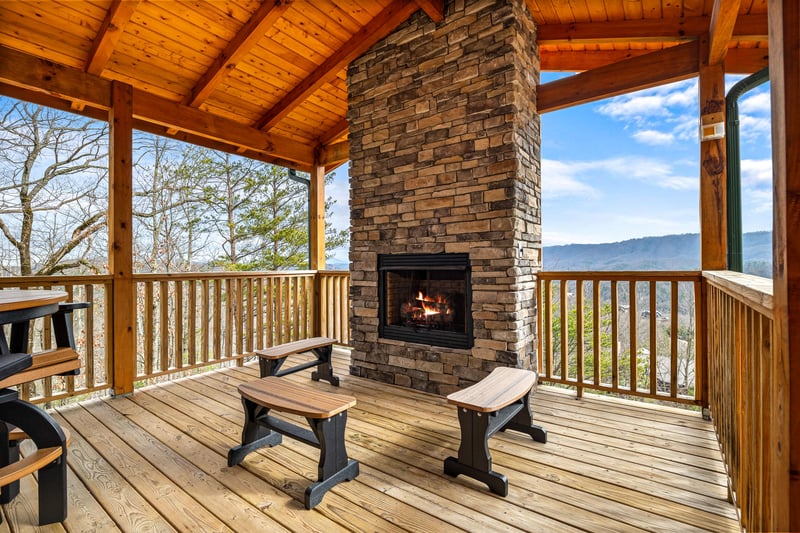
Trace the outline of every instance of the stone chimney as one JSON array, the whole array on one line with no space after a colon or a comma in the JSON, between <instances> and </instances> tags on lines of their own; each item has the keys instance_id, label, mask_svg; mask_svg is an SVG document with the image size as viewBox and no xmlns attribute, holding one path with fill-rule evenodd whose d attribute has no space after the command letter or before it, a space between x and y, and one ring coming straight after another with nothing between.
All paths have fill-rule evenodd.
<instances>
[{"instance_id":1,"label":"stone chimney","mask_svg":"<svg viewBox=\"0 0 800 533\"><path fill-rule=\"evenodd\" d=\"M351 286L352 374L444 395L481 379L497 365L535 369L536 314L535 281L541 264L540 201L540 119L535 107L539 68L535 25L523 0L447 0L444 21L435 24L420 10L396 31L351 64L348 73L350 146ZM462 350L378 338L378 254L434 254L467 253L471 264L473 346Z\"/></svg>"}]
</instances>

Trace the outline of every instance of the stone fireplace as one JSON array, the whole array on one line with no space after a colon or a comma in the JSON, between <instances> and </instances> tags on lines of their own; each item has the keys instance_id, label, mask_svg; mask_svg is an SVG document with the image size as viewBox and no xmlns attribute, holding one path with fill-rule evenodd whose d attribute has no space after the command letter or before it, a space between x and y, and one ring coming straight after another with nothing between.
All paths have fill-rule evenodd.
<instances>
[{"instance_id":1,"label":"stone fireplace","mask_svg":"<svg viewBox=\"0 0 800 533\"><path fill-rule=\"evenodd\" d=\"M540 214L539 118L535 108L538 71L535 27L523 0L446 0L445 21L435 24L421 12L350 65L348 74L350 146L351 218L351 374L444 395L479 380L498 365L535 368L535 279L541 263ZM440 263L459 258L461 267Z\"/></svg>"},{"instance_id":2,"label":"stone fireplace","mask_svg":"<svg viewBox=\"0 0 800 533\"><path fill-rule=\"evenodd\" d=\"M473 343L471 300L471 282L469 254L383 254L378 256L378 267L379 337L441 347L458 348L471 348Z\"/></svg>"}]
</instances>

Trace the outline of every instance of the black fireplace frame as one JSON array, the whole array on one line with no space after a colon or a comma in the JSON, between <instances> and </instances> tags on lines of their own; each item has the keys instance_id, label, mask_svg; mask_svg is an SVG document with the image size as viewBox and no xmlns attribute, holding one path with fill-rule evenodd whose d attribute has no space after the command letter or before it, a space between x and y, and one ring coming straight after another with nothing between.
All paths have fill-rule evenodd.
<instances>
[{"instance_id":1,"label":"black fireplace frame","mask_svg":"<svg viewBox=\"0 0 800 533\"><path fill-rule=\"evenodd\" d=\"M379 330L379 338L390 339L442 347L470 349L474 346L472 306L471 267L468 253L451 253L449 254L378 254L378 282L379 304L378 308ZM465 333L391 325L386 324L386 312L387 298L386 273L395 270L410 270L427 271L440 270L463 271L465 279Z\"/></svg>"}]
</instances>

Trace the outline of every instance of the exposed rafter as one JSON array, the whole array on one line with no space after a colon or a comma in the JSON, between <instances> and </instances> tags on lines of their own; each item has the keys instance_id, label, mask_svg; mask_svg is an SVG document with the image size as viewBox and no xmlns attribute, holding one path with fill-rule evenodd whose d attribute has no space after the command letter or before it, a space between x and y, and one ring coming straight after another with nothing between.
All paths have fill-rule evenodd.
<instances>
[{"instance_id":1,"label":"exposed rafter","mask_svg":"<svg viewBox=\"0 0 800 533\"><path fill-rule=\"evenodd\" d=\"M320 145L326 145L334 141L339 138L347 132L349 127L347 119L344 118L338 122L323 135L319 139Z\"/></svg>"},{"instance_id":2,"label":"exposed rafter","mask_svg":"<svg viewBox=\"0 0 800 533\"><path fill-rule=\"evenodd\" d=\"M712 17L687 17L671 19L649 19L626 21L574 23L566 24L547 24L539 27L537 39L540 45L558 44L651 42L676 42L695 39L708 31L712 23ZM736 18L736 11L733 11L733 24L730 28L734 38L744 41L764 41L767 37L767 17L763 15L749 15Z\"/></svg>"},{"instance_id":3,"label":"exposed rafter","mask_svg":"<svg viewBox=\"0 0 800 533\"><path fill-rule=\"evenodd\" d=\"M177 131L225 144L234 151L239 147L310 166L314 159L313 149L303 143L267 133L231 120L205 113L200 110L176 103L135 88L133 94L134 119L140 124L150 124L145 130L155 127L163 134L172 128L176 133L170 136L178 137ZM110 106L110 93L111 81L71 68L62 66L4 47L0 47L0 83L72 101L82 102L85 106L107 111Z\"/></svg>"},{"instance_id":4,"label":"exposed rafter","mask_svg":"<svg viewBox=\"0 0 800 533\"><path fill-rule=\"evenodd\" d=\"M416 2L408 0L396 0L385 9L360 30L346 43L332 55L325 60L318 68L286 95L267 113L253 125L259 129L269 130L299 105L311 94L324 84L336 77L341 70L354 59L364 53L375 43L390 33L413 13L419 9Z\"/></svg>"},{"instance_id":5,"label":"exposed rafter","mask_svg":"<svg viewBox=\"0 0 800 533\"><path fill-rule=\"evenodd\" d=\"M696 41L630 59L541 85L537 88L537 107L539 112L543 113L655 86L688 78L696 74L699 68L698 51L698 44Z\"/></svg>"},{"instance_id":6,"label":"exposed rafter","mask_svg":"<svg viewBox=\"0 0 800 533\"><path fill-rule=\"evenodd\" d=\"M429 18L435 22L441 22L444 18L444 0L416 0L417 5L426 13Z\"/></svg>"},{"instance_id":7,"label":"exposed rafter","mask_svg":"<svg viewBox=\"0 0 800 533\"><path fill-rule=\"evenodd\" d=\"M264 34L284 13L291 6L291 0L274 0L264 2L228 44L224 51L217 57L184 100L184 104L195 107L207 99L219 82L223 80L232 67L257 44Z\"/></svg>"},{"instance_id":8,"label":"exposed rafter","mask_svg":"<svg viewBox=\"0 0 800 533\"><path fill-rule=\"evenodd\" d=\"M735 25L740 8L741 0L715 0L709 30L709 46L708 65L715 65L723 62L728 51L728 44L735 32Z\"/></svg>"},{"instance_id":9,"label":"exposed rafter","mask_svg":"<svg viewBox=\"0 0 800 533\"><path fill-rule=\"evenodd\" d=\"M606 66L621 61L653 53L651 50L644 49L626 50L566 51L540 50L540 63L542 71L582 72ZM725 61L725 68L727 73L736 74L750 74L768 66L768 50L760 48L735 48L728 51Z\"/></svg>"},{"instance_id":10,"label":"exposed rafter","mask_svg":"<svg viewBox=\"0 0 800 533\"><path fill-rule=\"evenodd\" d=\"M97 34L90 50L86 65L86 71L95 75L100 75L104 69L119 39L123 33L124 28L133 15L141 0L113 0Z\"/></svg>"}]
</instances>

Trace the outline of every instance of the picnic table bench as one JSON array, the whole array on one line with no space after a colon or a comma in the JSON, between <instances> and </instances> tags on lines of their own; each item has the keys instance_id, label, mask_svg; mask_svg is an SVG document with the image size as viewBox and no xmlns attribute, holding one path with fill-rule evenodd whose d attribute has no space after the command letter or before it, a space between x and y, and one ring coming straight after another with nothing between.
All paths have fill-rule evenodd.
<instances>
[{"instance_id":1,"label":"picnic table bench","mask_svg":"<svg viewBox=\"0 0 800 533\"><path fill-rule=\"evenodd\" d=\"M335 386L339 386L339 378L333 375L332 362L331 364L332 349L336 339L324 337L315 337L286 343L267 348L255 350L255 354L259 357L260 376L264 378L270 376L282 376L315 366L319 367L318 371L312 372L311 379L315 381L324 380ZM301 363L292 367L281 370L283 364L288 356L305 353L310 352L317 356L314 360Z\"/></svg>"},{"instance_id":2,"label":"picnic table bench","mask_svg":"<svg viewBox=\"0 0 800 533\"><path fill-rule=\"evenodd\" d=\"M486 377L474 385L448 395L448 402L457 406L461 435L458 457L448 457L444 462L444 473L451 476L465 475L487 484L491 491L505 497L508 492L508 481L506 476L492 470L492 462L488 441L496 432L510 429L529 434L534 441L546 443L547 433L544 428L532 424L532 417L529 400L530 392L538 378L536 373L529 370L506 367L497 367Z\"/></svg>"},{"instance_id":3,"label":"picnic table bench","mask_svg":"<svg viewBox=\"0 0 800 533\"><path fill-rule=\"evenodd\" d=\"M281 443L283 434L319 449L318 481L307 486L304 497L305 509L311 509L321 501L325 493L340 482L354 479L359 474L359 463L347 457L344 439L348 408L356 405L356 399L351 396L330 393L293 383L274 376L269 376L258 380L240 384L238 388L245 412L245 418L241 444L230 449L228 455L228 467L241 463L250 452L265 446L271 447ZM311 431L269 414L270 410L304 416L311 427Z\"/></svg>"}]
</instances>

